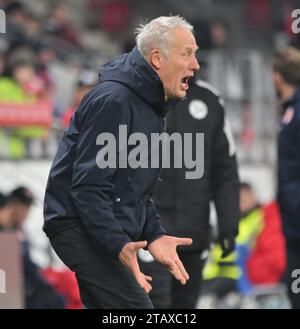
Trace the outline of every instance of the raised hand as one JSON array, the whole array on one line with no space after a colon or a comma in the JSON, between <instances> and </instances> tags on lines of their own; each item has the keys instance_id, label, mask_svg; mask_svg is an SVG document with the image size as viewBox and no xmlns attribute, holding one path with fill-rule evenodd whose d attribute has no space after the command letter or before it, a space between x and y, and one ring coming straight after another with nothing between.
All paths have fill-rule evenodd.
<instances>
[{"instance_id":1,"label":"raised hand","mask_svg":"<svg viewBox=\"0 0 300 329\"><path fill-rule=\"evenodd\" d=\"M184 267L178 255L176 250L177 246L182 245L187 245L187 246L192 244L192 239L188 238L179 238L165 235L152 242L148 247L149 251L155 259L167 267L171 274L182 284L186 284L186 281L190 278Z\"/></svg>"}]
</instances>

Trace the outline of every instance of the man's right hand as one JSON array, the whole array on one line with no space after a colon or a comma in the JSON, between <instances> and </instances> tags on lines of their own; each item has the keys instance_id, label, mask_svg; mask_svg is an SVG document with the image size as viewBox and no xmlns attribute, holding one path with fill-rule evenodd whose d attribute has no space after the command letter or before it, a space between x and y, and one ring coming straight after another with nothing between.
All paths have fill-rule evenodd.
<instances>
[{"instance_id":1,"label":"man's right hand","mask_svg":"<svg viewBox=\"0 0 300 329\"><path fill-rule=\"evenodd\" d=\"M119 255L119 258L122 263L132 272L137 282L142 289L147 293L149 293L152 289L152 287L150 283L148 283L152 281L152 277L144 275L140 270L139 265L137 259L137 251L142 248L145 248L147 245L147 241L139 241L137 242L130 242L125 245L121 251Z\"/></svg>"},{"instance_id":2,"label":"man's right hand","mask_svg":"<svg viewBox=\"0 0 300 329\"><path fill-rule=\"evenodd\" d=\"M184 246L188 246L192 244L192 239L188 238L180 238L172 236L163 235L148 245L148 249L152 256L158 261L167 267L171 274L179 281L184 285L189 278L187 271L185 269L183 264L179 258L176 250L177 246L183 245Z\"/></svg>"}]
</instances>

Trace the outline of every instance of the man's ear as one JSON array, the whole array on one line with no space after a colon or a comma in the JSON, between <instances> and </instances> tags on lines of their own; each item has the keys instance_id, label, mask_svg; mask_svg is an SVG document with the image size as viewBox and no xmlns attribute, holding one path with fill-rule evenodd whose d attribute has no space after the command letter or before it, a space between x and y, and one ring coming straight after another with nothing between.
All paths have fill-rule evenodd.
<instances>
[{"instance_id":1,"label":"man's ear","mask_svg":"<svg viewBox=\"0 0 300 329\"><path fill-rule=\"evenodd\" d=\"M161 62L162 56L161 52L157 49L152 49L148 56L149 64L157 71L159 71L161 67Z\"/></svg>"}]
</instances>

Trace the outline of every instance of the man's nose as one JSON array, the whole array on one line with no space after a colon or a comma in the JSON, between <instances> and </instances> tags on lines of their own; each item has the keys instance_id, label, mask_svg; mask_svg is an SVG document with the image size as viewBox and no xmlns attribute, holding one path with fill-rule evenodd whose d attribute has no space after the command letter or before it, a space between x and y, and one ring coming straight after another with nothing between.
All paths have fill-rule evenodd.
<instances>
[{"instance_id":1,"label":"man's nose","mask_svg":"<svg viewBox=\"0 0 300 329\"><path fill-rule=\"evenodd\" d=\"M194 55L194 57L191 63L191 69L195 71L198 71L200 68L200 66L198 62L196 57Z\"/></svg>"}]
</instances>

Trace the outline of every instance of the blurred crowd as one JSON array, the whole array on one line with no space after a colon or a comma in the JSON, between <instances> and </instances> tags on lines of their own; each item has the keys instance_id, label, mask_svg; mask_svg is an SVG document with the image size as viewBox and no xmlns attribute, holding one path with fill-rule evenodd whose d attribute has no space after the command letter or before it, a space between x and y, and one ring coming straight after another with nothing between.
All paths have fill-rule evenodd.
<instances>
[{"instance_id":1,"label":"blurred crowd","mask_svg":"<svg viewBox=\"0 0 300 329\"><path fill-rule=\"evenodd\" d=\"M70 109L77 105L81 96L87 91L87 87L93 86L98 80L97 71L97 63L91 68L92 60L87 60L85 56L93 57L92 51L88 47L81 44L80 37L75 25L70 18L66 7L59 2L53 3L46 18L35 16L28 10L23 2L5 0L3 8L6 14L6 34L1 36L0 51L0 104L3 108L0 124L0 156L4 158L19 159L32 155L30 148L33 140L39 140L42 145L40 157L50 157L47 146L49 135L56 127L59 132L65 127L67 118L71 115ZM9 113L4 106L10 105L15 106L18 111L17 105L31 105L38 111L41 104L47 104L50 117L46 125L31 123L29 118L27 123L19 123L17 112L14 123L6 122L5 112ZM62 78L69 82L69 86L65 87Z\"/></svg>"},{"instance_id":2,"label":"blurred crowd","mask_svg":"<svg viewBox=\"0 0 300 329\"><path fill-rule=\"evenodd\" d=\"M16 0L3 0L1 8L6 12L6 33L0 37L0 110L2 114L0 120L0 158L19 159L26 157L52 158L55 146L51 150L51 143L54 139L55 145L79 101L86 91L98 82L98 69L110 57L124 51L129 51L135 43L131 29L134 19L143 19L148 7L137 2L117 1L88 0L75 10L80 17L79 10L86 10L86 17L79 22L76 21L69 5L58 1L51 2L45 1L43 14L36 12L26 3ZM291 1L277 3L273 8L268 1L246 0L242 12L246 18L239 37L237 31L233 28L230 16L218 14L206 16L199 10L199 16L190 13L200 51L224 50L230 54L232 49L244 47L244 41L248 43L247 47L252 47L256 41L256 46L273 49L289 42L299 48L299 35L291 33L292 18L289 14L295 4ZM7 104L23 104L32 105L38 111L41 103L47 104L50 119L42 125L37 123L18 123L18 118L12 123L8 123L5 114ZM251 130L251 117L249 120L246 110L240 109L241 120L245 126L242 132L241 141L245 147L253 142L255 131ZM167 1L161 1L156 11L160 10L165 14L181 9L180 4L177 0L172 4ZM201 74L205 75L204 53L200 59L202 66ZM193 1L195 6L206 8L204 1ZM231 81L231 88L242 89ZM148 13L155 15L155 9ZM14 112L17 117L18 106ZM222 4L215 4L217 9ZM222 94L226 98L231 96ZM255 33L260 29L261 33Z\"/></svg>"}]
</instances>

